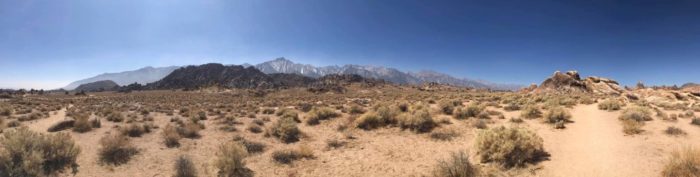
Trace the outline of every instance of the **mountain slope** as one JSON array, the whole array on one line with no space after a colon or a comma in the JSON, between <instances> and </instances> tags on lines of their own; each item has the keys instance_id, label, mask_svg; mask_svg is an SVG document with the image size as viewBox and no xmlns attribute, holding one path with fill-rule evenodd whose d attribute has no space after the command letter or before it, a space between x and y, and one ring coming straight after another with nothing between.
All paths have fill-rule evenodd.
<instances>
[{"instance_id":1,"label":"mountain slope","mask_svg":"<svg viewBox=\"0 0 700 177\"><path fill-rule=\"evenodd\" d=\"M203 64L205 65L183 67L174 71L161 80L147 85L148 88L167 89L190 88L190 89L208 86L217 86L235 88L271 88L275 86L273 78L252 67L245 68L245 67L238 65L232 65L226 66L217 63Z\"/></svg>"},{"instance_id":2,"label":"mountain slope","mask_svg":"<svg viewBox=\"0 0 700 177\"><path fill-rule=\"evenodd\" d=\"M357 75L368 78L380 79L394 83L401 84L419 84L432 82L457 86L477 88L485 88L497 90L517 90L523 86L518 85L498 84L485 81L481 81L462 78L458 78L445 74L432 71L408 72L403 72L397 69L387 67L354 65L314 67L316 66L305 64L298 64L284 58L277 58L277 59L255 65L259 70L267 74L276 73L283 73L298 74L315 78L331 74L344 74Z\"/></svg>"},{"instance_id":3,"label":"mountain slope","mask_svg":"<svg viewBox=\"0 0 700 177\"><path fill-rule=\"evenodd\" d=\"M179 67L177 66L172 66L168 67L160 67L156 68L152 67L145 67L137 70L120 72L118 73L109 73L101 74L97 76L73 82L62 88L68 90L72 90L78 87L79 85L98 81L109 80L113 81L119 85L125 85L130 84L135 82L145 84L157 81L163 78Z\"/></svg>"},{"instance_id":4,"label":"mountain slope","mask_svg":"<svg viewBox=\"0 0 700 177\"><path fill-rule=\"evenodd\" d=\"M107 91L114 90L120 87L119 86L119 85L114 82L110 80L101 80L103 81L98 81L79 85L75 90L78 91L85 91L89 92L100 91Z\"/></svg>"}]
</instances>

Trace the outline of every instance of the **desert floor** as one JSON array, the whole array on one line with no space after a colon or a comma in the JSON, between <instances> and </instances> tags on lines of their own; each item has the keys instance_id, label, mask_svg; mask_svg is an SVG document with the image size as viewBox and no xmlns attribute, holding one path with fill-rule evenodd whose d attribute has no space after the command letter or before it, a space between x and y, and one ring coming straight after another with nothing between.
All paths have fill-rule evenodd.
<instances>
[{"instance_id":1,"label":"desert floor","mask_svg":"<svg viewBox=\"0 0 700 177\"><path fill-rule=\"evenodd\" d=\"M262 153L252 155L246 159L247 167L254 171L256 176L316 176L320 177L335 176L361 177L408 176L428 176L439 160L448 158L451 152L463 150L470 151L472 161L476 162L472 148L475 137L480 130L470 126L471 120L457 120L447 115L436 116L452 120L450 124L444 124L436 129L453 129L461 135L451 141L440 141L431 139L429 133L420 134L394 127L366 131L361 129L350 128L344 131L337 131L336 127L346 121L348 115L325 121L315 126L299 124L300 129L306 134L301 142L290 144L281 143L276 139L263 137L262 133L252 133L244 129L251 124L253 119L247 118L239 119L244 123L236 126L237 132L226 132L216 129L213 121L205 121L208 128L201 131L202 137L198 139L182 139L180 148L166 148L161 137L162 127L168 123L169 117L160 113L151 113L155 118L155 123L161 127L139 138L132 138L133 143L141 151L127 163L119 166L101 166L97 157L100 138L106 134L117 133L114 122L102 121L102 127L86 133L69 132L82 149L78 159L79 168L78 177L111 176L155 177L172 176L174 159L183 153L190 156L195 163L199 176L216 176L216 170L212 165L219 145L237 135L266 144L268 148ZM545 149L550 155L549 159L512 173L515 176L532 176L565 177L588 176L624 177L647 177L658 176L670 152L688 146L700 147L700 127L689 124L690 120L681 118L674 122L657 119L649 122L642 128L646 131L638 135L625 135L618 117L621 111L610 112L598 110L596 103L591 105L578 105L570 109L573 122L566 125L566 129L555 129L550 125L542 123L540 119L527 119L519 124L509 122L508 118L520 116L519 110L510 112L491 107L487 109L502 111L507 119L495 119L487 126L524 126L537 132L544 140ZM290 165L278 164L271 159L271 152L280 149L295 148L303 144L314 149L315 158L296 161ZM46 133L48 127L65 118L65 108L52 114L49 118L24 123L33 131ZM663 132L669 126L676 126L686 131L688 135L674 136L668 135ZM348 142L345 146L338 148L328 148L325 142L330 139L336 139ZM257 115L270 117L273 121L265 123L266 127L278 117L272 115Z\"/></svg>"}]
</instances>

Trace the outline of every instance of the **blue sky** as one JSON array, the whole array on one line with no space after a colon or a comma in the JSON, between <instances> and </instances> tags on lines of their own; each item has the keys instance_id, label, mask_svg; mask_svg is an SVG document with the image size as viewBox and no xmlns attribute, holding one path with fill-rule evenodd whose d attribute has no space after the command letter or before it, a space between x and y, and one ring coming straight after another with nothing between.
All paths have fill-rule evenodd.
<instances>
[{"instance_id":1,"label":"blue sky","mask_svg":"<svg viewBox=\"0 0 700 177\"><path fill-rule=\"evenodd\" d=\"M279 57L285 57L296 62L318 65L349 64L383 65L409 71L434 70L460 77L489 80L494 82L523 84L538 83L555 71L577 69L583 76L594 75L612 78L628 85L641 81L650 84L679 84L700 81L700 1L592 0L572 1L506 0L502 1L348 0L286 0L272 1L262 0L240 1L229 0L177 1L129 1L78 0L68 1L0 0L0 76L0 88L59 88L72 81L103 73L137 69L146 66L167 66L218 62L228 64L257 63Z\"/></svg>"}]
</instances>

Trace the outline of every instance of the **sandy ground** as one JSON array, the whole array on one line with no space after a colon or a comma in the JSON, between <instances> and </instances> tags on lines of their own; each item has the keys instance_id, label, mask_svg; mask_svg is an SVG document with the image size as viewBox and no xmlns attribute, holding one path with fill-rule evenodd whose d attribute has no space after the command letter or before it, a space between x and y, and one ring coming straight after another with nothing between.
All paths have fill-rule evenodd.
<instances>
[{"instance_id":1,"label":"sandy ground","mask_svg":"<svg viewBox=\"0 0 700 177\"><path fill-rule=\"evenodd\" d=\"M190 156L195 163L200 176L216 176L216 170L212 165L219 145L239 135L247 139L264 143L267 147L264 153L252 155L246 159L247 165L258 176L306 176L315 177L338 176L348 177L421 176L429 175L435 165L439 160L447 158L451 152L472 149L473 140L479 130L471 127L467 121L452 120L452 124L439 127L456 130L461 135L451 141L438 141L430 139L429 134L419 134L394 128L382 128L370 131L352 129L341 132L336 130L337 125L345 122L346 116L323 122L318 126L298 125L306 135L300 143L284 144L273 138L265 138L262 133L256 134L244 130L253 120L248 118L240 118L244 125L237 125L238 132L224 132L216 129L217 125L211 120L206 121L207 128L200 133L204 136L198 139L182 139L180 148L167 148L162 144L161 128L131 141L141 151L127 163L119 166L101 165L98 160L99 139L106 134L117 133L114 123L102 120L102 127L86 133L69 132L83 150L78 159L80 167L77 177L121 177L125 176L144 177L172 176L174 159L182 154ZM634 177L658 176L670 151L684 147L700 145L700 128L689 124L690 120L681 118L676 122L669 122L655 119L643 127L646 131L640 135L629 136L623 134L621 125L617 118L621 111L611 112L601 111L594 105L578 105L571 110L573 123L567 124L567 129L557 130L535 119L527 121L520 126L525 126L537 132L544 140L545 150L551 155L550 159L534 165L532 173L522 173L521 176L572 177L581 176ZM271 158L271 153L275 150L298 147L302 143L314 149L315 159L296 161L291 165L277 164ZM65 118L65 109L47 118L27 123L28 127L34 131L46 133L48 127ZM684 136L669 136L662 132L670 125L679 127L689 133ZM349 142L346 146L336 149L328 149L325 142L329 139L339 139ZM168 123L170 117L154 113L156 124L162 127ZM494 119L496 123L488 126L515 126L506 119ZM519 116L519 111L505 112L506 118ZM346 139L347 134L352 135L356 139ZM267 121L266 127L272 123ZM272 116L273 121L277 118Z\"/></svg>"}]
</instances>

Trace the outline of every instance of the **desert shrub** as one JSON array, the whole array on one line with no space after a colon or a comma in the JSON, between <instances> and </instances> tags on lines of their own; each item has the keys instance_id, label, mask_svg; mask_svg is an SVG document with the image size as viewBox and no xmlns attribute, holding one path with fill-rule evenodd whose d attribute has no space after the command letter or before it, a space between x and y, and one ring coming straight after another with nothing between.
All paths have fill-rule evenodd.
<instances>
[{"instance_id":1,"label":"desert shrub","mask_svg":"<svg viewBox=\"0 0 700 177\"><path fill-rule=\"evenodd\" d=\"M622 106L624 106L620 101L613 99L608 99L598 104L598 109L603 110L611 111L620 110Z\"/></svg>"},{"instance_id":2,"label":"desert shrub","mask_svg":"<svg viewBox=\"0 0 700 177\"><path fill-rule=\"evenodd\" d=\"M113 112L108 115L107 114L106 120L114 122L121 122L125 119L123 115L121 113Z\"/></svg>"},{"instance_id":3,"label":"desert shrub","mask_svg":"<svg viewBox=\"0 0 700 177\"><path fill-rule=\"evenodd\" d=\"M396 117L398 116L401 111L399 110L398 106L393 106L379 105L375 110L378 115L383 123L385 125L394 123L396 121Z\"/></svg>"},{"instance_id":4,"label":"desert shrub","mask_svg":"<svg viewBox=\"0 0 700 177\"><path fill-rule=\"evenodd\" d=\"M197 123L187 122L188 123L184 123L184 125L180 127L177 127L177 131L182 137L189 138L198 138L202 135L199 134L199 131L201 131L201 125Z\"/></svg>"},{"instance_id":5,"label":"desert shrub","mask_svg":"<svg viewBox=\"0 0 700 177\"><path fill-rule=\"evenodd\" d=\"M49 132L56 132L68 129L73 127L75 120L62 120L64 121L60 121L51 126L46 130Z\"/></svg>"},{"instance_id":6,"label":"desert shrub","mask_svg":"<svg viewBox=\"0 0 700 177\"><path fill-rule=\"evenodd\" d=\"M22 123L20 121L16 120L13 120L9 122L5 125L8 127L17 127L21 126Z\"/></svg>"},{"instance_id":7,"label":"desert shrub","mask_svg":"<svg viewBox=\"0 0 700 177\"><path fill-rule=\"evenodd\" d=\"M571 117L571 114L563 107L554 107L547 110L547 111L544 115L545 120L543 120L547 123L549 123L553 124L559 122L566 122L570 121Z\"/></svg>"},{"instance_id":8,"label":"desert shrub","mask_svg":"<svg viewBox=\"0 0 700 177\"><path fill-rule=\"evenodd\" d=\"M455 130L449 129L438 129L440 130L433 131L430 135L431 138L435 140L439 140L446 141L451 140L459 135Z\"/></svg>"},{"instance_id":9,"label":"desert shrub","mask_svg":"<svg viewBox=\"0 0 700 177\"><path fill-rule=\"evenodd\" d=\"M282 114L279 115L280 120L281 119L285 119L289 118L298 123L301 122L300 120L297 112L293 110L289 109L281 109L287 111L282 111ZM279 111L278 112L279 114Z\"/></svg>"},{"instance_id":10,"label":"desert shrub","mask_svg":"<svg viewBox=\"0 0 700 177\"><path fill-rule=\"evenodd\" d=\"M440 100L442 101L438 102L438 107L442 113L449 115L453 114L454 107L459 105L460 104L454 104L459 102L449 100Z\"/></svg>"},{"instance_id":11,"label":"desert shrub","mask_svg":"<svg viewBox=\"0 0 700 177\"><path fill-rule=\"evenodd\" d=\"M313 152L309 147L302 145L295 149L289 149L279 150L272 153L272 156L273 160L279 163L286 164L290 164L294 161L299 160L303 158L309 159L314 158Z\"/></svg>"},{"instance_id":12,"label":"desert shrub","mask_svg":"<svg viewBox=\"0 0 700 177\"><path fill-rule=\"evenodd\" d=\"M466 106L465 115L465 116L470 117L477 117L479 114L483 112L484 108L476 103L470 103L470 104Z\"/></svg>"},{"instance_id":13,"label":"desert shrub","mask_svg":"<svg viewBox=\"0 0 700 177\"><path fill-rule=\"evenodd\" d=\"M0 140L0 176L15 177L46 176L50 176L55 174L61 172L68 167L72 168L74 175L78 167L76 160L80 152L80 148L74 143L69 134L65 133L51 134L45 135L33 132L25 128L20 128L13 131L9 131L5 132Z\"/></svg>"},{"instance_id":14,"label":"desert shrub","mask_svg":"<svg viewBox=\"0 0 700 177\"><path fill-rule=\"evenodd\" d=\"M640 128L643 126L643 122L639 122L634 120L626 119L624 120L622 120L623 128L623 132L626 134L630 135L642 133L644 131Z\"/></svg>"},{"instance_id":15,"label":"desert shrub","mask_svg":"<svg viewBox=\"0 0 700 177\"><path fill-rule=\"evenodd\" d=\"M522 166L529 162L537 161L544 154L543 145L543 139L533 132L523 128L512 128L498 127L482 131L481 131L477 137L475 145L477 150L478 155L482 162L495 162L504 167L510 168L508 167Z\"/></svg>"},{"instance_id":16,"label":"desert shrub","mask_svg":"<svg viewBox=\"0 0 700 177\"><path fill-rule=\"evenodd\" d=\"M480 176L480 171L479 166L472 164L469 160L468 155L464 152L460 151L455 153L456 152L451 153L450 159L444 160L439 161L434 171L434 177L475 177Z\"/></svg>"},{"instance_id":17,"label":"desert shrub","mask_svg":"<svg viewBox=\"0 0 700 177\"><path fill-rule=\"evenodd\" d=\"M325 107L321 107L323 108L315 108L311 110L307 116L307 124L310 125L314 125L319 124L321 120L324 120L337 117L340 115L337 113L332 109Z\"/></svg>"},{"instance_id":18,"label":"desert shrub","mask_svg":"<svg viewBox=\"0 0 700 177\"><path fill-rule=\"evenodd\" d=\"M686 110L683 114L683 117L687 118L691 118L695 116L695 115L694 111L690 110L687 111Z\"/></svg>"},{"instance_id":19,"label":"desert shrub","mask_svg":"<svg viewBox=\"0 0 700 177\"><path fill-rule=\"evenodd\" d=\"M514 117L508 120L511 122L514 123L523 123L524 122L523 119Z\"/></svg>"},{"instance_id":20,"label":"desert shrub","mask_svg":"<svg viewBox=\"0 0 700 177\"><path fill-rule=\"evenodd\" d=\"M73 131L81 133L87 132L92 130L92 125L91 125L87 116L79 116L75 118L75 121L73 125Z\"/></svg>"},{"instance_id":21,"label":"desert shrub","mask_svg":"<svg viewBox=\"0 0 700 177\"><path fill-rule=\"evenodd\" d=\"M582 104L588 105L596 103L596 99L589 97L583 97L579 99L579 103Z\"/></svg>"},{"instance_id":22,"label":"desert shrub","mask_svg":"<svg viewBox=\"0 0 700 177\"><path fill-rule=\"evenodd\" d=\"M162 136L164 140L165 145L170 148L179 146L180 145L179 140L182 138L175 127L169 124L167 125L166 125L162 132Z\"/></svg>"},{"instance_id":23,"label":"desert shrub","mask_svg":"<svg viewBox=\"0 0 700 177\"><path fill-rule=\"evenodd\" d=\"M298 103L297 109L298 109L303 112L310 112L308 111L312 110L313 106L312 104L306 103L300 103L299 105Z\"/></svg>"},{"instance_id":24,"label":"desert shrub","mask_svg":"<svg viewBox=\"0 0 700 177\"><path fill-rule=\"evenodd\" d=\"M259 125L259 126L263 126L265 122L264 120L260 119L256 119L252 121L253 123Z\"/></svg>"},{"instance_id":25,"label":"desert shrub","mask_svg":"<svg viewBox=\"0 0 700 177\"><path fill-rule=\"evenodd\" d=\"M504 108L505 111L516 111L521 109L519 105L515 103L511 103L507 104Z\"/></svg>"},{"instance_id":26,"label":"desert shrub","mask_svg":"<svg viewBox=\"0 0 700 177\"><path fill-rule=\"evenodd\" d=\"M263 132L262 128L259 126L255 124L251 124L253 125L249 125L247 128L247 130L253 133L259 133Z\"/></svg>"},{"instance_id":27,"label":"desert shrub","mask_svg":"<svg viewBox=\"0 0 700 177\"><path fill-rule=\"evenodd\" d=\"M356 118L357 126L358 128L362 128L363 129L368 130L380 127L385 125L387 123L386 122L377 112L373 111L369 111L361 116L357 119Z\"/></svg>"},{"instance_id":28,"label":"desert shrub","mask_svg":"<svg viewBox=\"0 0 700 177\"><path fill-rule=\"evenodd\" d=\"M535 106L526 106L522 109L521 113L521 117L525 118L534 119L532 118L537 118L542 116L542 112Z\"/></svg>"},{"instance_id":29,"label":"desert shrub","mask_svg":"<svg viewBox=\"0 0 700 177\"><path fill-rule=\"evenodd\" d=\"M217 158L214 163L214 166L219 169L218 176L223 177L253 177L253 172L245 166L244 160L248 155L248 153L244 146L238 142L231 141L223 144L219 146L219 153L217 154Z\"/></svg>"},{"instance_id":30,"label":"desert shrub","mask_svg":"<svg viewBox=\"0 0 700 177\"><path fill-rule=\"evenodd\" d=\"M362 114L366 112L365 109L360 106L356 105L354 105L354 104L350 106L348 111L346 111L350 114Z\"/></svg>"},{"instance_id":31,"label":"desert shrub","mask_svg":"<svg viewBox=\"0 0 700 177\"><path fill-rule=\"evenodd\" d=\"M664 132L669 135L683 135L687 134L686 132L681 129L677 127L671 126L669 126Z\"/></svg>"},{"instance_id":32,"label":"desert shrub","mask_svg":"<svg viewBox=\"0 0 700 177\"><path fill-rule=\"evenodd\" d=\"M190 158L186 156L182 155L176 159L174 167L175 171L176 171L174 176L172 177L196 177L197 175L196 169L194 164Z\"/></svg>"},{"instance_id":33,"label":"desert shrub","mask_svg":"<svg viewBox=\"0 0 700 177\"><path fill-rule=\"evenodd\" d=\"M299 139L301 135L301 131L298 129L297 124L292 118L281 118L276 122L274 123L270 130L271 135L276 137L285 143L291 143L299 141Z\"/></svg>"},{"instance_id":34,"label":"desert shrub","mask_svg":"<svg viewBox=\"0 0 700 177\"><path fill-rule=\"evenodd\" d=\"M88 121L91 127L94 128L100 128L101 126L101 120L99 118L95 118L93 119L89 119Z\"/></svg>"},{"instance_id":35,"label":"desert shrub","mask_svg":"<svg viewBox=\"0 0 700 177\"><path fill-rule=\"evenodd\" d=\"M144 125L139 124L135 123L132 123L126 126L121 129L121 133L130 137L140 137L147 131Z\"/></svg>"},{"instance_id":36,"label":"desert shrub","mask_svg":"<svg viewBox=\"0 0 700 177\"><path fill-rule=\"evenodd\" d=\"M482 119L475 119L470 122L470 124L471 126L478 129L486 129L488 127L486 121Z\"/></svg>"},{"instance_id":37,"label":"desert shrub","mask_svg":"<svg viewBox=\"0 0 700 177\"><path fill-rule=\"evenodd\" d=\"M476 117L480 119L490 119L491 117L492 116L488 113L484 111L483 111L476 116Z\"/></svg>"},{"instance_id":38,"label":"desert shrub","mask_svg":"<svg viewBox=\"0 0 700 177\"><path fill-rule=\"evenodd\" d=\"M426 109L421 109L419 110L414 110L410 113L402 113L398 118L398 123L400 127L418 132L427 132L431 130L437 125L432 118L428 110Z\"/></svg>"},{"instance_id":39,"label":"desert shrub","mask_svg":"<svg viewBox=\"0 0 700 177\"><path fill-rule=\"evenodd\" d=\"M699 125L700 127L700 118L693 118L692 117L691 124L695 125Z\"/></svg>"},{"instance_id":40,"label":"desert shrub","mask_svg":"<svg viewBox=\"0 0 700 177\"><path fill-rule=\"evenodd\" d=\"M234 138L234 141L236 141L240 143L244 146L248 153L260 153L265 151L266 145L262 143L253 141L250 141L243 138L243 137L238 136Z\"/></svg>"},{"instance_id":41,"label":"desert shrub","mask_svg":"<svg viewBox=\"0 0 700 177\"><path fill-rule=\"evenodd\" d=\"M271 108L265 108L262 110L262 114L273 114L275 113L275 109Z\"/></svg>"},{"instance_id":42,"label":"desert shrub","mask_svg":"<svg viewBox=\"0 0 700 177\"><path fill-rule=\"evenodd\" d=\"M100 161L107 164L118 165L126 163L130 160L132 156L139 152L130 142L130 139L120 134L115 135L107 135L100 140L100 146L99 153Z\"/></svg>"},{"instance_id":43,"label":"desert shrub","mask_svg":"<svg viewBox=\"0 0 700 177\"><path fill-rule=\"evenodd\" d=\"M673 151L670 158L666 163L661 173L663 177L700 177L700 151L696 149L687 148L681 151Z\"/></svg>"},{"instance_id":44,"label":"desert shrub","mask_svg":"<svg viewBox=\"0 0 700 177\"><path fill-rule=\"evenodd\" d=\"M624 120L632 120L640 122L644 121L648 121L652 120L651 113L649 109L645 107L640 107L634 106L636 107L631 107L624 110L619 118L619 119Z\"/></svg>"},{"instance_id":45,"label":"desert shrub","mask_svg":"<svg viewBox=\"0 0 700 177\"><path fill-rule=\"evenodd\" d=\"M345 145L346 144L348 143L346 142L341 140L335 139L328 139L327 138L326 143L328 149L332 149L339 148Z\"/></svg>"}]
</instances>

